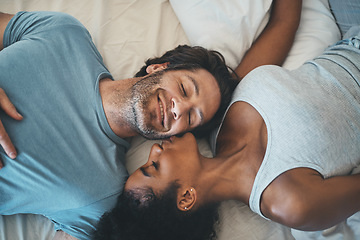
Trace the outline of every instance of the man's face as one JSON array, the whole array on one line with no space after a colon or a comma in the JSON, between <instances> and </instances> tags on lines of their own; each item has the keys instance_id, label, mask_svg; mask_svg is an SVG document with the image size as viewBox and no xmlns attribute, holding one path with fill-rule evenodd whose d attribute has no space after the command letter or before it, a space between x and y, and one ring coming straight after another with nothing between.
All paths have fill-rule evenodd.
<instances>
[{"instance_id":1,"label":"man's face","mask_svg":"<svg viewBox=\"0 0 360 240\"><path fill-rule=\"evenodd\" d=\"M142 136L152 139L161 138L165 138L182 133L190 131L199 126L207 122L214 116L220 105L221 98L219 88L214 76L204 69L199 69L194 71L188 70L173 70L165 71L161 70L148 75L138 82L132 88L132 98L131 102L133 115L132 124Z\"/></svg>"}]
</instances>

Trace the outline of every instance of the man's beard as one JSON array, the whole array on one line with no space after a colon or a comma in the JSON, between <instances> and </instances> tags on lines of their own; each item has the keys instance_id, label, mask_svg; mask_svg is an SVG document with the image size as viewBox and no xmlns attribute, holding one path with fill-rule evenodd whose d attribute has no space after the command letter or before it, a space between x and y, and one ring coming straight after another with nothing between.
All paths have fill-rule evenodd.
<instances>
[{"instance_id":1,"label":"man's beard","mask_svg":"<svg viewBox=\"0 0 360 240\"><path fill-rule=\"evenodd\" d=\"M157 118L156 114L149 109L149 103L152 95L155 94L156 90L159 86L163 75L163 71L159 71L148 76L142 79L132 86L131 91L131 96L126 108L127 110L127 114L125 114L126 120L137 133L142 136L148 139L160 139L170 137L168 134L163 134L156 130L151 124L153 119Z\"/></svg>"}]
</instances>

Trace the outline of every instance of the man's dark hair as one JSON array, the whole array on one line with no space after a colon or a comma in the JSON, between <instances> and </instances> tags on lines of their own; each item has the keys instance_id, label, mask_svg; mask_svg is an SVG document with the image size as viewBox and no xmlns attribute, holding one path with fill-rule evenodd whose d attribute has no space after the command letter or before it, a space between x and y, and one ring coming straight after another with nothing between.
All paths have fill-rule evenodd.
<instances>
[{"instance_id":1,"label":"man's dark hair","mask_svg":"<svg viewBox=\"0 0 360 240\"><path fill-rule=\"evenodd\" d=\"M215 230L215 224L218 220L218 204L205 206L195 210L190 210L186 212L180 211L177 207L177 191L179 186L174 182L161 194L156 195L150 188L144 189L137 189L130 191L126 191L120 196L116 207L111 211L104 214L100 220L96 231L92 240L185 240L208 240L215 239L216 235Z\"/></svg>"},{"instance_id":2,"label":"man's dark hair","mask_svg":"<svg viewBox=\"0 0 360 240\"><path fill-rule=\"evenodd\" d=\"M166 52L162 57L148 59L143 67L136 73L135 77L141 77L147 75L146 68L150 65L155 64L168 63L168 70L173 69L183 69L192 70L201 68L206 70L214 76L220 89L221 99L220 106L218 110L210 121L198 127L192 131L197 137L201 137L207 135L210 131L220 123L227 108L230 103L232 94L240 79L236 79L234 71L226 65L224 58L219 52L212 50L208 50L199 46L192 47L185 45L180 45L174 49Z\"/></svg>"}]
</instances>

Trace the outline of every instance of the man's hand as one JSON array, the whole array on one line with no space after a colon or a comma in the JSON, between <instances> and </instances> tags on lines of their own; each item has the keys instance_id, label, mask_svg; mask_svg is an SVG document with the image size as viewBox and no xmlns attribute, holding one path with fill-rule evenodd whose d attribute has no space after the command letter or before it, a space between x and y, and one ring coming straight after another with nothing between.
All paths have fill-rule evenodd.
<instances>
[{"instance_id":1,"label":"man's hand","mask_svg":"<svg viewBox=\"0 0 360 240\"><path fill-rule=\"evenodd\" d=\"M11 117L16 120L22 120L23 118L17 111L16 109L7 96L4 90L0 88L0 108L7 114ZM14 159L17 155L17 153L14 146L11 141L0 119L0 144L3 148L5 152L10 158ZM0 167L4 166L3 165L0 160Z\"/></svg>"}]
</instances>

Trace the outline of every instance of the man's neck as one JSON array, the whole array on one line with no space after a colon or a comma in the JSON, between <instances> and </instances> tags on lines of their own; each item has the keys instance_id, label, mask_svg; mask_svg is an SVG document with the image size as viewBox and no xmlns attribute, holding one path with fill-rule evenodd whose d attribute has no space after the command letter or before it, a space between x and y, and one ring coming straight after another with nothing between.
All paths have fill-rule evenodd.
<instances>
[{"instance_id":1,"label":"man's neck","mask_svg":"<svg viewBox=\"0 0 360 240\"><path fill-rule=\"evenodd\" d=\"M122 80L114 81L108 78L104 78L99 83L99 89L106 118L112 131L119 137L124 138L131 137L137 135L137 134L129 124L121 117L120 109L125 109L127 100L126 95L129 91L130 87L138 80L135 78L126 79ZM122 95L124 97L119 97Z\"/></svg>"}]
</instances>

